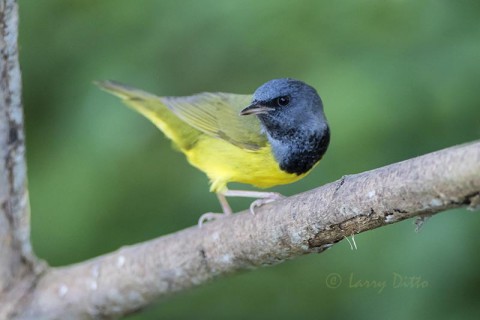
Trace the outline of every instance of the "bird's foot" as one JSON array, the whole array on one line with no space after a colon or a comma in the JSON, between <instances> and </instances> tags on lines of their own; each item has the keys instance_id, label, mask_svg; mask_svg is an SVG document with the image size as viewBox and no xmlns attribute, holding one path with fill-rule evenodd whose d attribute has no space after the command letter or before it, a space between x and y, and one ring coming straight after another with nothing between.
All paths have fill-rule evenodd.
<instances>
[{"instance_id":1,"label":"bird's foot","mask_svg":"<svg viewBox=\"0 0 480 320\"><path fill-rule=\"evenodd\" d=\"M201 228L204 223L210 221L230 216L233 213L226 199L226 196L233 197L249 197L258 198L250 204L249 211L250 209L251 214L255 215L255 209L269 203L285 198L286 197L276 192L261 192L255 191L233 190L227 190L222 193L217 193L218 197L224 213L215 213L209 212L204 214L199 218L198 225Z\"/></svg>"},{"instance_id":2,"label":"bird's foot","mask_svg":"<svg viewBox=\"0 0 480 320\"><path fill-rule=\"evenodd\" d=\"M264 193L266 194L264 198L261 198L256 200L251 203L249 209L251 214L255 215L255 208L257 208L269 203L285 198L282 194L274 192L267 192L269 193Z\"/></svg>"},{"instance_id":3,"label":"bird's foot","mask_svg":"<svg viewBox=\"0 0 480 320\"><path fill-rule=\"evenodd\" d=\"M229 216L229 214L221 213L215 213L209 212L200 216L198 223L199 228L201 228L204 223Z\"/></svg>"},{"instance_id":4,"label":"bird's foot","mask_svg":"<svg viewBox=\"0 0 480 320\"><path fill-rule=\"evenodd\" d=\"M233 214L232 210L227 201L224 194L220 193L216 193L224 213L215 213L209 212L204 214L199 218L198 223L199 228L201 228L204 223L210 221L215 220L220 218L224 218Z\"/></svg>"}]
</instances>

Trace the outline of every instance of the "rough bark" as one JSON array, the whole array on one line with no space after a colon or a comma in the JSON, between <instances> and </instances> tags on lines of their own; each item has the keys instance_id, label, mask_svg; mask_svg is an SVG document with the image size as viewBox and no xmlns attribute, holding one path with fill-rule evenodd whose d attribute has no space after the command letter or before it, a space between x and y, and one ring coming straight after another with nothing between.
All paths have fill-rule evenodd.
<instances>
[{"instance_id":1,"label":"rough bark","mask_svg":"<svg viewBox=\"0 0 480 320\"><path fill-rule=\"evenodd\" d=\"M422 217L452 208L467 206L472 209L480 206L480 141L450 148L364 173L348 176L330 184L259 208L255 217L246 212L206 224L203 228L193 227L147 242L122 248L115 252L70 266L51 269L33 255L29 239L29 207L25 158L25 141L21 100L21 85L17 51L17 5L15 0L0 0L0 319L108 319L117 318L142 308L155 299L164 298L205 283L213 279L240 271L278 263L304 254L321 252L348 236L413 217Z\"/></svg>"},{"instance_id":2,"label":"rough bark","mask_svg":"<svg viewBox=\"0 0 480 320\"><path fill-rule=\"evenodd\" d=\"M22 104L21 103L21 79L18 58L17 36L18 32L18 10L16 1L10 0L1 0L0 5L0 144L0 306L0 319L5 318L5 314L14 309L17 302L23 297L33 283L33 279L42 271L44 265L34 257L29 240L30 226L30 213L27 183L25 157L25 142ZM11 303L1 303L7 300Z\"/></svg>"}]
</instances>

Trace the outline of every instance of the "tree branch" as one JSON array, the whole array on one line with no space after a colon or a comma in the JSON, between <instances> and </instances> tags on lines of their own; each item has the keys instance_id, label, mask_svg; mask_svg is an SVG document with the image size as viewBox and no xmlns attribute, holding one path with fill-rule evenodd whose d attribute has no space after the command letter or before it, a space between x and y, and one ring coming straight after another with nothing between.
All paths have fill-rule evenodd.
<instances>
[{"instance_id":1,"label":"tree branch","mask_svg":"<svg viewBox=\"0 0 480 320\"><path fill-rule=\"evenodd\" d=\"M0 5L0 301L7 296L13 301L20 299L27 287L31 285L31 277L40 272L43 264L39 263L33 255L29 239L30 229L30 216L26 172L23 114L21 102L21 78L18 57L17 37L18 33L18 10L16 1L10 0L1 0ZM0 319L7 309L15 304L0 308Z\"/></svg>"},{"instance_id":2,"label":"tree branch","mask_svg":"<svg viewBox=\"0 0 480 320\"><path fill-rule=\"evenodd\" d=\"M17 318L34 319L63 319L65 314L81 319L119 317L142 308L155 299L168 297L174 293L187 290L221 276L244 270L275 264L304 254L321 252L348 236L413 217L429 215L452 208L467 206L473 209L480 205L480 142L457 146L360 174L351 175L316 189L259 208L256 216L245 212L206 224L203 228L194 227L147 242L122 248L115 252L78 264L61 268L53 268L44 274L22 307L23 312Z\"/></svg>"}]
</instances>

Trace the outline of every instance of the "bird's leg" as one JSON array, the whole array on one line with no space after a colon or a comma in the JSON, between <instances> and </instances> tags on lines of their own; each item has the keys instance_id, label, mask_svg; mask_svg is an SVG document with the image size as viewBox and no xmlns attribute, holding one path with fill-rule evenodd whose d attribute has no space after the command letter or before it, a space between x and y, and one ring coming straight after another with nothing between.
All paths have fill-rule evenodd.
<instances>
[{"instance_id":1,"label":"bird's leg","mask_svg":"<svg viewBox=\"0 0 480 320\"><path fill-rule=\"evenodd\" d=\"M254 216L255 212L255 208L259 207L265 204L284 198L284 196L279 193L273 192L247 191L248 190L227 190L216 193L223 211L223 213L215 213L209 212L202 215L199 219L198 224L200 228L206 222L220 218L229 216L232 214L232 210L230 206L227 201L226 197L239 197L258 198L251 203L249 209Z\"/></svg>"},{"instance_id":2,"label":"bird's leg","mask_svg":"<svg viewBox=\"0 0 480 320\"><path fill-rule=\"evenodd\" d=\"M232 210L230 206L227 201L226 197L224 193L218 192L220 193L216 193L218 199L222 208L223 212L224 213L213 213L211 212L203 214L199 219L198 223L199 227L202 227L203 223L219 218L228 216L232 214Z\"/></svg>"},{"instance_id":3,"label":"bird's leg","mask_svg":"<svg viewBox=\"0 0 480 320\"><path fill-rule=\"evenodd\" d=\"M226 198L226 195L223 193L217 193L217 197L219 201L223 211L223 214L227 215L231 215L233 212Z\"/></svg>"},{"instance_id":4,"label":"bird's leg","mask_svg":"<svg viewBox=\"0 0 480 320\"><path fill-rule=\"evenodd\" d=\"M241 197L258 198L251 203L249 208L251 213L254 215L255 213L254 209L268 203L284 198L284 196L279 193L273 192L248 191L245 190L226 190L224 193L225 196L230 197Z\"/></svg>"}]
</instances>

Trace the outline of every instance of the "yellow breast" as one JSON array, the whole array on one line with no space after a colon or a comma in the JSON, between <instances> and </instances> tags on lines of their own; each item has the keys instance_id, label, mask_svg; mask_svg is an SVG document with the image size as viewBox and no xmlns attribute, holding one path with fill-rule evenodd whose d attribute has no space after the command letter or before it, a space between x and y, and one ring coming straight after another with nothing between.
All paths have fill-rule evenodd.
<instances>
[{"instance_id":1,"label":"yellow breast","mask_svg":"<svg viewBox=\"0 0 480 320\"><path fill-rule=\"evenodd\" d=\"M211 183L210 191L215 192L220 192L226 189L227 182L237 182L249 184L263 188L271 187L276 185L287 184L298 180L306 175L291 174L281 170L272 153L269 145L263 148L254 151L240 148L223 140L204 135L203 134L192 149L186 150L182 150L186 155L188 160L192 165L205 172L210 179Z\"/></svg>"}]
</instances>

